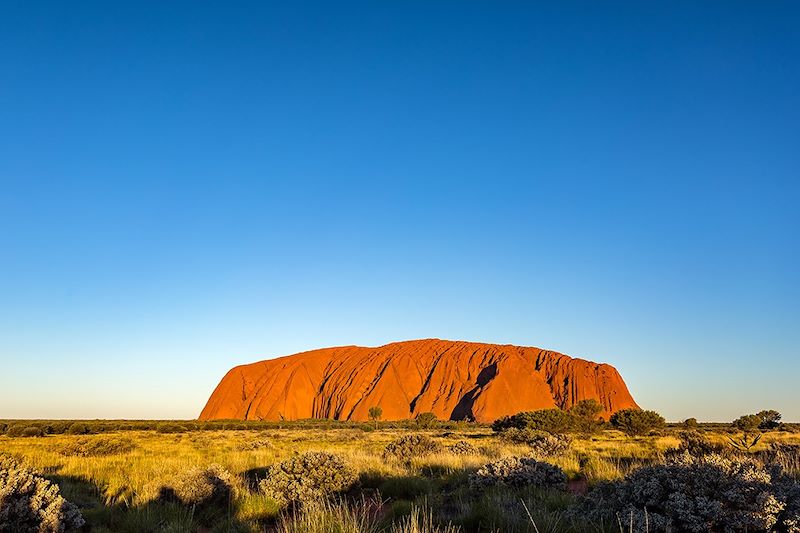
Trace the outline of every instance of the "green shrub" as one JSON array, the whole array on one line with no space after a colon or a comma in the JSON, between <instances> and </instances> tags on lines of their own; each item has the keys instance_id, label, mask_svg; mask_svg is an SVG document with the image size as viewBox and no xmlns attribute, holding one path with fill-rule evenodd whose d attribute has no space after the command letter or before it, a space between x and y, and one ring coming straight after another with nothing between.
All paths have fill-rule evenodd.
<instances>
[{"instance_id":1,"label":"green shrub","mask_svg":"<svg viewBox=\"0 0 800 533\"><path fill-rule=\"evenodd\" d=\"M62 434L66 433L67 429L74 423L70 421L65 420L61 421L48 421L45 431L49 434Z\"/></svg>"},{"instance_id":2,"label":"green shrub","mask_svg":"<svg viewBox=\"0 0 800 533\"><path fill-rule=\"evenodd\" d=\"M654 411L634 409L624 409L613 414L610 419L611 425L629 435L644 435L656 429L665 427L665 420L661 415Z\"/></svg>"},{"instance_id":3,"label":"green shrub","mask_svg":"<svg viewBox=\"0 0 800 533\"><path fill-rule=\"evenodd\" d=\"M601 429L603 422L598 418L605 408L595 399L586 399L578 402L570 408L569 413L572 417L571 424L571 429L580 433L587 434L593 434Z\"/></svg>"},{"instance_id":4,"label":"green shrub","mask_svg":"<svg viewBox=\"0 0 800 533\"><path fill-rule=\"evenodd\" d=\"M501 418L494 421L492 425L492 429L497 432L512 428L521 429L528 429L544 431L555 434L565 433L570 431L574 426L574 420L571 414L563 410L554 408L527 412L523 412Z\"/></svg>"},{"instance_id":5,"label":"green shrub","mask_svg":"<svg viewBox=\"0 0 800 533\"><path fill-rule=\"evenodd\" d=\"M7 427L6 431L6 435L10 437L18 437L22 436L22 432L27 426L19 424L12 424Z\"/></svg>"},{"instance_id":6,"label":"green shrub","mask_svg":"<svg viewBox=\"0 0 800 533\"><path fill-rule=\"evenodd\" d=\"M42 428L33 426L34 427L28 427L23 429L21 436L24 437L44 437L45 433Z\"/></svg>"},{"instance_id":7,"label":"green shrub","mask_svg":"<svg viewBox=\"0 0 800 533\"><path fill-rule=\"evenodd\" d=\"M438 420L437 416L431 412L424 412L417 415L415 419L417 426L424 428L429 428L435 425Z\"/></svg>"},{"instance_id":8,"label":"green shrub","mask_svg":"<svg viewBox=\"0 0 800 533\"><path fill-rule=\"evenodd\" d=\"M31 426L22 424L10 425L6 431L6 435L10 437L43 437L45 434L41 428L37 426Z\"/></svg>"},{"instance_id":9,"label":"green shrub","mask_svg":"<svg viewBox=\"0 0 800 533\"><path fill-rule=\"evenodd\" d=\"M214 506L221 507L227 506L233 496L233 476L225 469L219 465L213 464L203 468L192 468L180 474L173 479L170 487L179 501L183 504L201 508L206 508Z\"/></svg>"},{"instance_id":10,"label":"green shrub","mask_svg":"<svg viewBox=\"0 0 800 533\"><path fill-rule=\"evenodd\" d=\"M698 427L698 423L697 419L692 417L693 418L687 418L682 424L684 428L690 429L692 430L697 428Z\"/></svg>"},{"instance_id":11,"label":"green shrub","mask_svg":"<svg viewBox=\"0 0 800 533\"><path fill-rule=\"evenodd\" d=\"M383 409L379 406L374 406L369 408L368 413L369 419L374 422L375 428L377 428L378 422L381 418L383 413Z\"/></svg>"},{"instance_id":12,"label":"green shrub","mask_svg":"<svg viewBox=\"0 0 800 533\"><path fill-rule=\"evenodd\" d=\"M389 458L410 459L411 457L425 455L441 451L441 445L426 435L412 434L400 438L388 444L383 453L384 458Z\"/></svg>"},{"instance_id":13,"label":"green shrub","mask_svg":"<svg viewBox=\"0 0 800 533\"><path fill-rule=\"evenodd\" d=\"M756 414L761 421L759 428L764 431L768 431L776 429L781 426L781 421L782 415L778 411L774 410L763 410Z\"/></svg>"},{"instance_id":14,"label":"green shrub","mask_svg":"<svg viewBox=\"0 0 800 533\"><path fill-rule=\"evenodd\" d=\"M91 430L87 424L78 422L72 424L66 429L65 433L72 435L83 435L90 434Z\"/></svg>"},{"instance_id":15,"label":"green shrub","mask_svg":"<svg viewBox=\"0 0 800 533\"><path fill-rule=\"evenodd\" d=\"M760 427L762 423L762 418L754 414L748 415L743 415L738 418L732 422L732 426L735 428L745 432L750 432L757 431Z\"/></svg>"},{"instance_id":16,"label":"green shrub","mask_svg":"<svg viewBox=\"0 0 800 533\"><path fill-rule=\"evenodd\" d=\"M694 457L686 455L678 460L636 470L622 480L598 485L580 504L569 512L575 517L614 524L620 519L636 531L685 531L690 532L721 531L797 531L800 505L800 496L796 482L781 475L779 471L767 469L751 459L728 458L717 455Z\"/></svg>"},{"instance_id":17,"label":"green shrub","mask_svg":"<svg viewBox=\"0 0 800 533\"><path fill-rule=\"evenodd\" d=\"M502 486L517 488L530 487L535 488L565 490L567 478L565 474L559 467L527 457L508 457L485 465L469 477L470 487L475 490L484 490L491 487Z\"/></svg>"},{"instance_id":18,"label":"green shrub","mask_svg":"<svg viewBox=\"0 0 800 533\"><path fill-rule=\"evenodd\" d=\"M86 457L91 457L117 455L125 454L130 452L136 448L136 444L131 439L100 437L87 437L74 440L63 445L59 451L63 456Z\"/></svg>"},{"instance_id":19,"label":"green shrub","mask_svg":"<svg viewBox=\"0 0 800 533\"><path fill-rule=\"evenodd\" d=\"M0 455L0 532L21 532L61 533L68 529L76 529L82 527L85 523L78 508L62 497L58 486L24 467L14 460Z\"/></svg>"},{"instance_id":20,"label":"green shrub","mask_svg":"<svg viewBox=\"0 0 800 533\"><path fill-rule=\"evenodd\" d=\"M449 452L455 455L474 455L479 453L479 449L467 441L461 440L447 447Z\"/></svg>"},{"instance_id":21,"label":"green shrub","mask_svg":"<svg viewBox=\"0 0 800 533\"><path fill-rule=\"evenodd\" d=\"M532 455L542 458L561 455L569 449L571 443L571 439L564 435L556 435L543 431L526 428L522 429L510 428L500 432L499 437L504 441L516 444L523 444L532 448Z\"/></svg>"},{"instance_id":22,"label":"green shrub","mask_svg":"<svg viewBox=\"0 0 800 533\"><path fill-rule=\"evenodd\" d=\"M179 424L175 423L162 423L157 426L157 432L162 433L168 434L177 433L184 433L190 430L184 425Z\"/></svg>"},{"instance_id":23,"label":"green shrub","mask_svg":"<svg viewBox=\"0 0 800 533\"><path fill-rule=\"evenodd\" d=\"M325 452L308 452L271 466L267 470L265 477L259 484L260 490L266 495L281 503L288 503L298 501L308 501L347 490L353 486L358 480L357 472L338 455Z\"/></svg>"}]
</instances>

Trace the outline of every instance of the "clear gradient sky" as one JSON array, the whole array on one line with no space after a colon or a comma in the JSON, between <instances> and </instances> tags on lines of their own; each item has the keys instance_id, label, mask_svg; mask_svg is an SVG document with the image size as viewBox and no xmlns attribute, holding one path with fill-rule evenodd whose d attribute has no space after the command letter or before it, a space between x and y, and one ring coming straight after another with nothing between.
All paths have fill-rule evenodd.
<instances>
[{"instance_id":1,"label":"clear gradient sky","mask_svg":"<svg viewBox=\"0 0 800 533\"><path fill-rule=\"evenodd\" d=\"M675 419L727 420L763 408L779 409L789 420L800 420L800 2L483 2L266 3L262 2L8 2L0 10L0 418L195 418L224 372L238 364L335 344L379 345L391 341L431 337L539 346L617 366L639 404Z\"/></svg>"}]
</instances>

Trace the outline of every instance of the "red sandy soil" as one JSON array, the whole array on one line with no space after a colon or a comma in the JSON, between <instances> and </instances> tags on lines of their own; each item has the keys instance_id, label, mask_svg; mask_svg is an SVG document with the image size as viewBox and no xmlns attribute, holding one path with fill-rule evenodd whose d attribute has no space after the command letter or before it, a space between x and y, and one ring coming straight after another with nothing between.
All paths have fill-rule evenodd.
<instances>
[{"instance_id":1,"label":"red sandy soil","mask_svg":"<svg viewBox=\"0 0 800 533\"><path fill-rule=\"evenodd\" d=\"M382 407L382 420L410 419L423 412L433 412L439 419L491 421L502 416L524 411L557 407L567 409L580 400L595 398L604 407L604 418L621 409L638 407L616 369L610 365L595 363L539 348L427 339L394 343L375 348L351 346L320 349L236 367L228 372L214 391L200 415L200 420L223 419L270 420L320 418L363 421L368 419L368 410L374 406Z\"/></svg>"}]
</instances>

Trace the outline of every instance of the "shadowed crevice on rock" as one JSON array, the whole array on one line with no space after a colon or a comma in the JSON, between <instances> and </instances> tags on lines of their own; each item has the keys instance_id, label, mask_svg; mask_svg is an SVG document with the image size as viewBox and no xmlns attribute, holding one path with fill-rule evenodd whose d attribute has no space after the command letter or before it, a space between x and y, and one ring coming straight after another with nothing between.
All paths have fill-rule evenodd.
<instances>
[{"instance_id":1,"label":"shadowed crevice on rock","mask_svg":"<svg viewBox=\"0 0 800 533\"><path fill-rule=\"evenodd\" d=\"M475 420L475 416L473 412L473 406L482 389L497 375L497 363L494 363L480 371L476 379L476 386L463 396L450 415L450 420Z\"/></svg>"}]
</instances>

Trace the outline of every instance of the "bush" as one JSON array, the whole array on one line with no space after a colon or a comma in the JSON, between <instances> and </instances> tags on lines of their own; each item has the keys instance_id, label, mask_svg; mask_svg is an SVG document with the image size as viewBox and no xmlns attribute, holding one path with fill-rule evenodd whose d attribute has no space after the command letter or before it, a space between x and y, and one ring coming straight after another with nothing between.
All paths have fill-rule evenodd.
<instances>
[{"instance_id":1,"label":"bush","mask_svg":"<svg viewBox=\"0 0 800 533\"><path fill-rule=\"evenodd\" d=\"M74 423L65 429L65 433L72 435L83 435L90 434L91 431L88 425L84 423Z\"/></svg>"},{"instance_id":2,"label":"bush","mask_svg":"<svg viewBox=\"0 0 800 533\"><path fill-rule=\"evenodd\" d=\"M187 427L183 425L174 423L162 423L157 426L157 432L162 433L168 434L175 433L184 433L190 431Z\"/></svg>"},{"instance_id":3,"label":"bush","mask_svg":"<svg viewBox=\"0 0 800 533\"><path fill-rule=\"evenodd\" d=\"M511 443L529 445L532 449L532 454L538 457L551 457L560 455L566 452L569 448L571 441L569 437L562 435L555 435L544 431L528 429L510 428L501 432L499 436L503 440Z\"/></svg>"},{"instance_id":4,"label":"bush","mask_svg":"<svg viewBox=\"0 0 800 533\"><path fill-rule=\"evenodd\" d=\"M414 456L425 455L441 451L441 445L429 437L424 435L413 434L402 437L388 444L383 453L384 458L392 458L409 459Z\"/></svg>"},{"instance_id":5,"label":"bush","mask_svg":"<svg viewBox=\"0 0 800 533\"><path fill-rule=\"evenodd\" d=\"M766 431L774 430L780 427L782 415L777 410L763 410L756 414L761 421L759 425L759 429Z\"/></svg>"},{"instance_id":6,"label":"bush","mask_svg":"<svg viewBox=\"0 0 800 533\"><path fill-rule=\"evenodd\" d=\"M85 523L78 508L62 497L58 486L22 466L12 459L0 456L0 531L19 532L61 533L68 529L76 529L82 527Z\"/></svg>"},{"instance_id":7,"label":"bush","mask_svg":"<svg viewBox=\"0 0 800 533\"><path fill-rule=\"evenodd\" d=\"M34 426L26 427L21 430L20 437L44 437L45 433L42 428Z\"/></svg>"},{"instance_id":8,"label":"bush","mask_svg":"<svg viewBox=\"0 0 800 533\"><path fill-rule=\"evenodd\" d=\"M86 457L91 457L117 455L125 454L130 452L136 448L135 443L129 439L98 437L96 438L81 438L65 444L61 447L60 452L63 456Z\"/></svg>"},{"instance_id":9,"label":"bush","mask_svg":"<svg viewBox=\"0 0 800 533\"><path fill-rule=\"evenodd\" d=\"M308 452L271 466L267 470L265 479L259 483L259 488L263 493L281 503L289 503L298 501L305 502L347 490L355 484L358 479L357 472L338 455L325 452Z\"/></svg>"},{"instance_id":10,"label":"bush","mask_svg":"<svg viewBox=\"0 0 800 533\"><path fill-rule=\"evenodd\" d=\"M663 417L655 411L651 411L635 409L624 409L613 414L610 419L612 426L624 432L629 435L644 435L653 430L665 427L665 421Z\"/></svg>"},{"instance_id":11,"label":"bush","mask_svg":"<svg viewBox=\"0 0 800 533\"><path fill-rule=\"evenodd\" d=\"M578 432L586 434L596 433L602 426L602 420L599 419L599 415L604 411L603 407L596 399L586 399L578 402L570 408L569 413L572 417L572 429Z\"/></svg>"},{"instance_id":12,"label":"bush","mask_svg":"<svg viewBox=\"0 0 800 533\"><path fill-rule=\"evenodd\" d=\"M659 465L643 467L619 481L598 485L571 513L574 517L616 524L619 519L624 523L633 523L633 530L644 530L647 523L651 531L772 531L774 527L781 531L799 531L791 528L796 518L799 501L796 483L781 475L778 469L768 469L750 459L728 458L716 454L697 458L686 455L680 459Z\"/></svg>"},{"instance_id":13,"label":"bush","mask_svg":"<svg viewBox=\"0 0 800 533\"><path fill-rule=\"evenodd\" d=\"M428 428L434 426L438 419L434 413L430 412L425 412L417 415L415 421L418 426L422 428Z\"/></svg>"},{"instance_id":14,"label":"bush","mask_svg":"<svg viewBox=\"0 0 800 533\"><path fill-rule=\"evenodd\" d=\"M467 441L461 440L447 447L449 452L455 455L474 455L479 453L479 449Z\"/></svg>"},{"instance_id":15,"label":"bush","mask_svg":"<svg viewBox=\"0 0 800 533\"><path fill-rule=\"evenodd\" d=\"M762 423L762 419L756 415L753 414L749 415L745 415L741 416L732 422L733 427L742 431L746 432L750 432L757 431Z\"/></svg>"},{"instance_id":16,"label":"bush","mask_svg":"<svg viewBox=\"0 0 800 533\"><path fill-rule=\"evenodd\" d=\"M16 424L8 427L6 431L6 435L10 437L40 437L44 436L44 431L37 426L32 426L21 424Z\"/></svg>"},{"instance_id":17,"label":"bush","mask_svg":"<svg viewBox=\"0 0 800 533\"><path fill-rule=\"evenodd\" d=\"M532 487L536 488L565 490L567 478L563 471L558 467L545 462L541 462L532 458L509 457L485 465L469 477L470 487L476 490L482 490L496 486L503 486L516 488Z\"/></svg>"},{"instance_id":18,"label":"bush","mask_svg":"<svg viewBox=\"0 0 800 533\"><path fill-rule=\"evenodd\" d=\"M369 408L368 413L369 419L374 422L376 430L377 428L378 422L381 418L383 413L383 409L379 406L373 406Z\"/></svg>"},{"instance_id":19,"label":"bush","mask_svg":"<svg viewBox=\"0 0 800 533\"><path fill-rule=\"evenodd\" d=\"M697 428L698 426L698 422L696 418L690 417L692 418L688 418L682 423L683 427L689 429L693 430Z\"/></svg>"},{"instance_id":20,"label":"bush","mask_svg":"<svg viewBox=\"0 0 800 533\"><path fill-rule=\"evenodd\" d=\"M206 508L216 506L220 507L227 506L233 495L233 476L220 465L212 464L205 468L192 468L175 477L170 485L171 491L178 500L185 505L190 505L195 507Z\"/></svg>"},{"instance_id":21,"label":"bush","mask_svg":"<svg viewBox=\"0 0 800 533\"><path fill-rule=\"evenodd\" d=\"M574 417L569 413L560 409L546 409L534 411L523 412L501 418L494 421L492 425L492 429L497 432L512 428L521 429L530 429L544 431L555 434L565 433L571 430L574 426Z\"/></svg>"}]
</instances>

